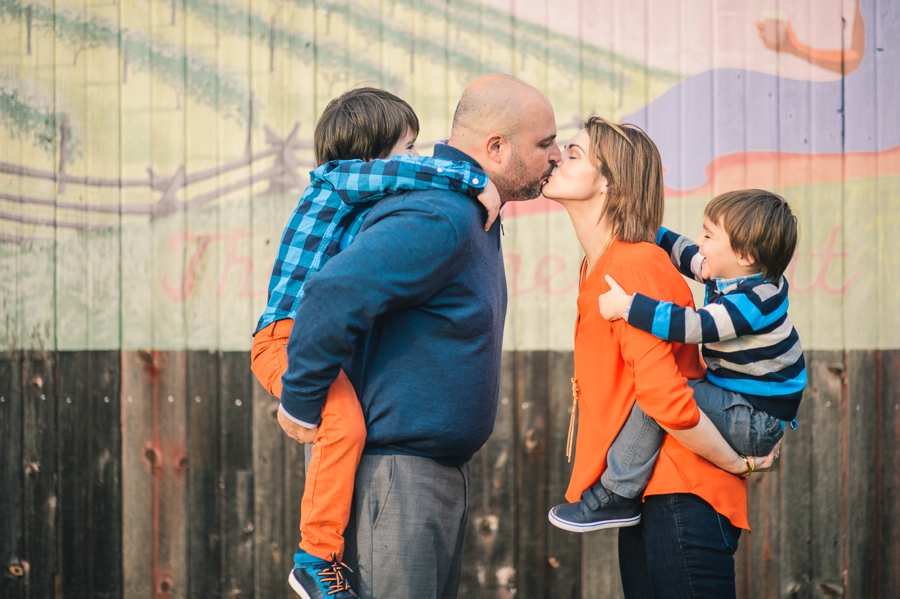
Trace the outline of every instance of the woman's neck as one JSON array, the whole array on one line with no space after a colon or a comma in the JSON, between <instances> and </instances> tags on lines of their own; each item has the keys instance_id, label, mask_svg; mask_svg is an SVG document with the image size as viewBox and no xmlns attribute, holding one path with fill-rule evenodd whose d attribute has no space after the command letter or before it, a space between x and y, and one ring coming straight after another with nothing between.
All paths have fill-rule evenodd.
<instances>
[{"instance_id":1,"label":"woman's neck","mask_svg":"<svg viewBox=\"0 0 900 599\"><path fill-rule=\"evenodd\" d=\"M604 202L585 201L587 202L560 202L568 212L574 226L576 235L586 256L588 271L592 270L612 241L611 229L606 218L603 214Z\"/></svg>"}]
</instances>

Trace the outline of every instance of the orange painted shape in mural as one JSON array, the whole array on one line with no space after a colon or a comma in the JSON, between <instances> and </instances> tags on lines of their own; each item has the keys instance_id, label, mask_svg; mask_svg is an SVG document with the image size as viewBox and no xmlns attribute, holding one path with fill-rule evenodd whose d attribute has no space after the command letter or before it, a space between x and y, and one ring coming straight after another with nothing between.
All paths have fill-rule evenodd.
<instances>
[{"instance_id":1,"label":"orange painted shape in mural","mask_svg":"<svg viewBox=\"0 0 900 599\"><path fill-rule=\"evenodd\" d=\"M900 147L881 152L836 154L799 154L775 152L751 152L721 156L706 166L707 184L696 188L681 191L666 186L665 193L667 199L712 195L735 189L755 188L777 189L800 185L834 183L851 180L900 175ZM504 219L563 210L560 205L541 196L536 200L508 203L504 211Z\"/></svg>"}]
</instances>

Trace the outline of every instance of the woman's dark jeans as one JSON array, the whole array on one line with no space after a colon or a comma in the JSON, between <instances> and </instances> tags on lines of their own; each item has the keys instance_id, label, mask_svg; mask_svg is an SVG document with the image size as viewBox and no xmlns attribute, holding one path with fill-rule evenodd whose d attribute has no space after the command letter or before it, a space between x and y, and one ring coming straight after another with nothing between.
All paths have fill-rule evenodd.
<instances>
[{"instance_id":1,"label":"woman's dark jeans","mask_svg":"<svg viewBox=\"0 0 900 599\"><path fill-rule=\"evenodd\" d=\"M703 499L691 494L671 494L647 497L643 505L641 524L619 530L619 563L625 597L629 599L675 599L690 598L727 599L735 597L734 556L741 530L733 526L728 519L718 513Z\"/></svg>"}]
</instances>

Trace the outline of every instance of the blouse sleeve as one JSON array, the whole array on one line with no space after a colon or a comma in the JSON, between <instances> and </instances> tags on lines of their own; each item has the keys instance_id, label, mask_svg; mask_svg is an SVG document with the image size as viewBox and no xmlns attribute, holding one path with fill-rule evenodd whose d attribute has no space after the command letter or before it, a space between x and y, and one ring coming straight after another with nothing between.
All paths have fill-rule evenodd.
<instances>
[{"instance_id":1,"label":"blouse sleeve","mask_svg":"<svg viewBox=\"0 0 900 599\"><path fill-rule=\"evenodd\" d=\"M699 422L700 413L686 379L680 372L676 363L671 344L629 325L623 319L610 323L620 345L621 354L634 381L636 401L645 413L662 425L675 430L692 429ZM664 296L663 291L655 281L632 268L617 268L609 270L614 279L627 288L657 297Z\"/></svg>"}]
</instances>

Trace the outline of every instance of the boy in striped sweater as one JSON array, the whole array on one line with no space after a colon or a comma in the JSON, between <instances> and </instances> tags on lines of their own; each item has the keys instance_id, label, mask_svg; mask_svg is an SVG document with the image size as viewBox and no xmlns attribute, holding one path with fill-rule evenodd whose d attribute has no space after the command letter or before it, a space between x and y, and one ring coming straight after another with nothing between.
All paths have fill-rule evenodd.
<instances>
[{"instance_id":1,"label":"boy in striped sweater","mask_svg":"<svg viewBox=\"0 0 900 599\"><path fill-rule=\"evenodd\" d=\"M698 407L712 420L722 435L741 456L767 456L779 443L787 423L796 428L796 416L806 382L805 364L799 337L788 316L788 284L783 274L795 252L797 241L797 220L784 198L766 191L753 189L727 192L713 199L706 208L702 237L696 242L661 227L656 241L669 254L673 263L683 274L707 285L704 307L696 310L636 294L630 295L607 275L610 291L599 297L601 315L609 321L625 318L628 323L661 339L679 343L702 344L701 352L707 367L707 379L690 381ZM635 525L640 522L639 504L657 457L664 431L636 405L607 454L607 469L581 502L570 507L562 519L551 510L550 521L559 527L576 532Z\"/></svg>"}]
</instances>

